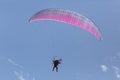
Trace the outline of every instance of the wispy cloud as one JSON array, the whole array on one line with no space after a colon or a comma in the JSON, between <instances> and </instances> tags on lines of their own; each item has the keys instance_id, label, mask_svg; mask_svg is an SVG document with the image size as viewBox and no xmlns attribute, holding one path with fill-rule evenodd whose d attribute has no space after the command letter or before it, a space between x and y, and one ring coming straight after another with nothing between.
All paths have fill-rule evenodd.
<instances>
[{"instance_id":1,"label":"wispy cloud","mask_svg":"<svg viewBox=\"0 0 120 80\"><path fill-rule=\"evenodd\" d=\"M7 59L9 63L15 66L23 69L23 66L17 63L11 59L7 58L9 59Z\"/></svg>"},{"instance_id":2,"label":"wispy cloud","mask_svg":"<svg viewBox=\"0 0 120 80\"><path fill-rule=\"evenodd\" d=\"M108 68L106 65L101 65L101 68L103 72L107 72Z\"/></svg>"},{"instance_id":3,"label":"wispy cloud","mask_svg":"<svg viewBox=\"0 0 120 80\"><path fill-rule=\"evenodd\" d=\"M118 66L113 66L114 71L116 75L116 78L119 80L120 80L120 68L116 67Z\"/></svg>"},{"instance_id":4,"label":"wispy cloud","mask_svg":"<svg viewBox=\"0 0 120 80\"><path fill-rule=\"evenodd\" d=\"M109 60L107 61L109 64L109 66L103 65L101 65L101 67L103 72L108 72L108 68L109 70L109 71L113 73L117 80L120 80L120 67L116 66L112 66L115 65L119 65L120 61L120 52L115 53L114 55L108 56L106 60ZM112 65L110 65L110 64L111 64Z\"/></svg>"},{"instance_id":5,"label":"wispy cloud","mask_svg":"<svg viewBox=\"0 0 120 80\"><path fill-rule=\"evenodd\" d=\"M108 67L105 65L101 65L101 68L103 72L107 72L108 70L108 69L114 74L115 74L117 80L120 80L120 68L116 66L108 66ZM110 67L111 67L111 68L110 69Z\"/></svg>"},{"instance_id":6,"label":"wispy cloud","mask_svg":"<svg viewBox=\"0 0 120 80\"><path fill-rule=\"evenodd\" d=\"M19 71L14 71L14 73L17 77L19 80L26 80L24 73L22 71L18 72Z\"/></svg>"},{"instance_id":7,"label":"wispy cloud","mask_svg":"<svg viewBox=\"0 0 120 80\"><path fill-rule=\"evenodd\" d=\"M15 61L10 58L8 58L3 56L1 57L0 55L0 62L1 60L6 61L11 65L14 67L17 67L18 69L15 68L14 73L14 74L18 79L16 80L37 80L33 77L29 75L31 74L25 72L24 70L26 69L21 65L20 64L15 62Z\"/></svg>"},{"instance_id":8,"label":"wispy cloud","mask_svg":"<svg viewBox=\"0 0 120 80\"><path fill-rule=\"evenodd\" d=\"M35 78L30 76L30 74L28 73L23 72L25 71L20 70L18 71L14 71L14 73L17 77L19 80L35 80Z\"/></svg>"},{"instance_id":9,"label":"wispy cloud","mask_svg":"<svg viewBox=\"0 0 120 80\"><path fill-rule=\"evenodd\" d=\"M13 60L10 58L4 56L0 56L0 58L1 60L6 61L12 65L17 67L21 69L25 68L21 65L17 63Z\"/></svg>"}]
</instances>

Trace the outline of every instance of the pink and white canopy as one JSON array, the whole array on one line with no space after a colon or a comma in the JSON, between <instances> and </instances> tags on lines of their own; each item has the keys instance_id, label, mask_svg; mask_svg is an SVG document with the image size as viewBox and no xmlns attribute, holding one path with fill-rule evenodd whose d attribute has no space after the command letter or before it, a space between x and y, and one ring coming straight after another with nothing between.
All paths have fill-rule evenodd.
<instances>
[{"instance_id":1,"label":"pink and white canopy","mask_svg":"<svg viewBox=\"0 0 120 80\"><path fill-rule=\"evenodd\" d=\"M75 25L85 30L86 30L95 36L98 40L102 40L102 39L99 28L89 19L86 17L78 13L68 10L61 9L55 8L48 8L50 9L45 9L40 11L32 16L29 21L30 22L38 20L53 20L61 22L65 22L66 23Z\"/></svg>"}]
</instances>

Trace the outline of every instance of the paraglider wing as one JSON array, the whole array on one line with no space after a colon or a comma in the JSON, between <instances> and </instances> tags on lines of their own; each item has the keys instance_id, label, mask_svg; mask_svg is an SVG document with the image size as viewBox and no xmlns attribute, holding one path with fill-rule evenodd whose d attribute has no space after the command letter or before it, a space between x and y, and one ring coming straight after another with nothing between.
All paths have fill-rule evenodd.
<instances>
[{"instance_id":1,"label":"paraglider wing","mask_svg":"<svg viewBox=\"0 0 120 80\"><path fill-rule=\"evenodd\" d=\"M87 30L89 32L95 36L98 40L102 40L102 38L100 32L98 28L91 20L84 16L80 14L69 10L59 9L53 8L49 8L51 9L45 9L40 11L31 17L29 21L30 22L38 20L53 20L67 23L75 25L82 28L83 29Z\"/></svg>"}]
</instances>

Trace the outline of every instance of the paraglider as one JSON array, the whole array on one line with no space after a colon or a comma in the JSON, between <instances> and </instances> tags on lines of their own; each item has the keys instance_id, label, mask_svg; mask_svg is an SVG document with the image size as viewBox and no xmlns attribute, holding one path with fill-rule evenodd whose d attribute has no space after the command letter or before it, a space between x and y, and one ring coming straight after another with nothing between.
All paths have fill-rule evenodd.
<instances>
[{"instance_id":1,"label":"paraglider","mask_svg":"<svg viewBox=\"0 0 120 80\"><path fill-rule=\"evenodd\" d=\"M63 59L55 59L54 57L53 64L53 69L52 70L53 72L56 67L56 72L58 72L58 65L61 64L61 60Z\"/></svg>"},{"instance_id":2,"label":"paraglider","mask_svg":"<svg viewBox=\"0 0 120 80\"><path fill-rule=\"evenodd\" d=\"M99 28L92 22L94 21L92 21L86 17L76 12L75 12L68 10L61 9L55 8L48 8L50 9L45 9L40 11L32 16L29 21L30 22L40 20L52 20L56 21L63 22L74 25L80 27L85 30L86 30L95 36L98 40L102 40L101 34Z\"/></svg>"}]
</instances>

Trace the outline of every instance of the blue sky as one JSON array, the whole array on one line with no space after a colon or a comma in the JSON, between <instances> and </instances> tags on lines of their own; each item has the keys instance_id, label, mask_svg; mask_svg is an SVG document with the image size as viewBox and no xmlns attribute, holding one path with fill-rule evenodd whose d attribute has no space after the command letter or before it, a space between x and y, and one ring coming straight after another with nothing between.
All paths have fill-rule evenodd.
<instances>
[{"instance_id":1,"label":"blue sky","mask_svg":"<svg viewBox=\"0 0 120 80\"><path fill-rule=\"evenodd\" d=\"M120 1L118 0L73 0L49 0L18 0L20 1L12 0L0 0L0 39L0 80L120 80L120 23L119 25L120 18ZM90 18L97 24L101 31L103 39L103 41L98 41L96 38L86 31L69 24L62 23L53 21L39 21L31 23L28 22L29 18L35 13L41 10L48 8L58 8L69 9L80 13ZM59 67L59 72L52 72L52 60L54 56L62 58L62 63Z\"/></svg>"}]
</instances>

